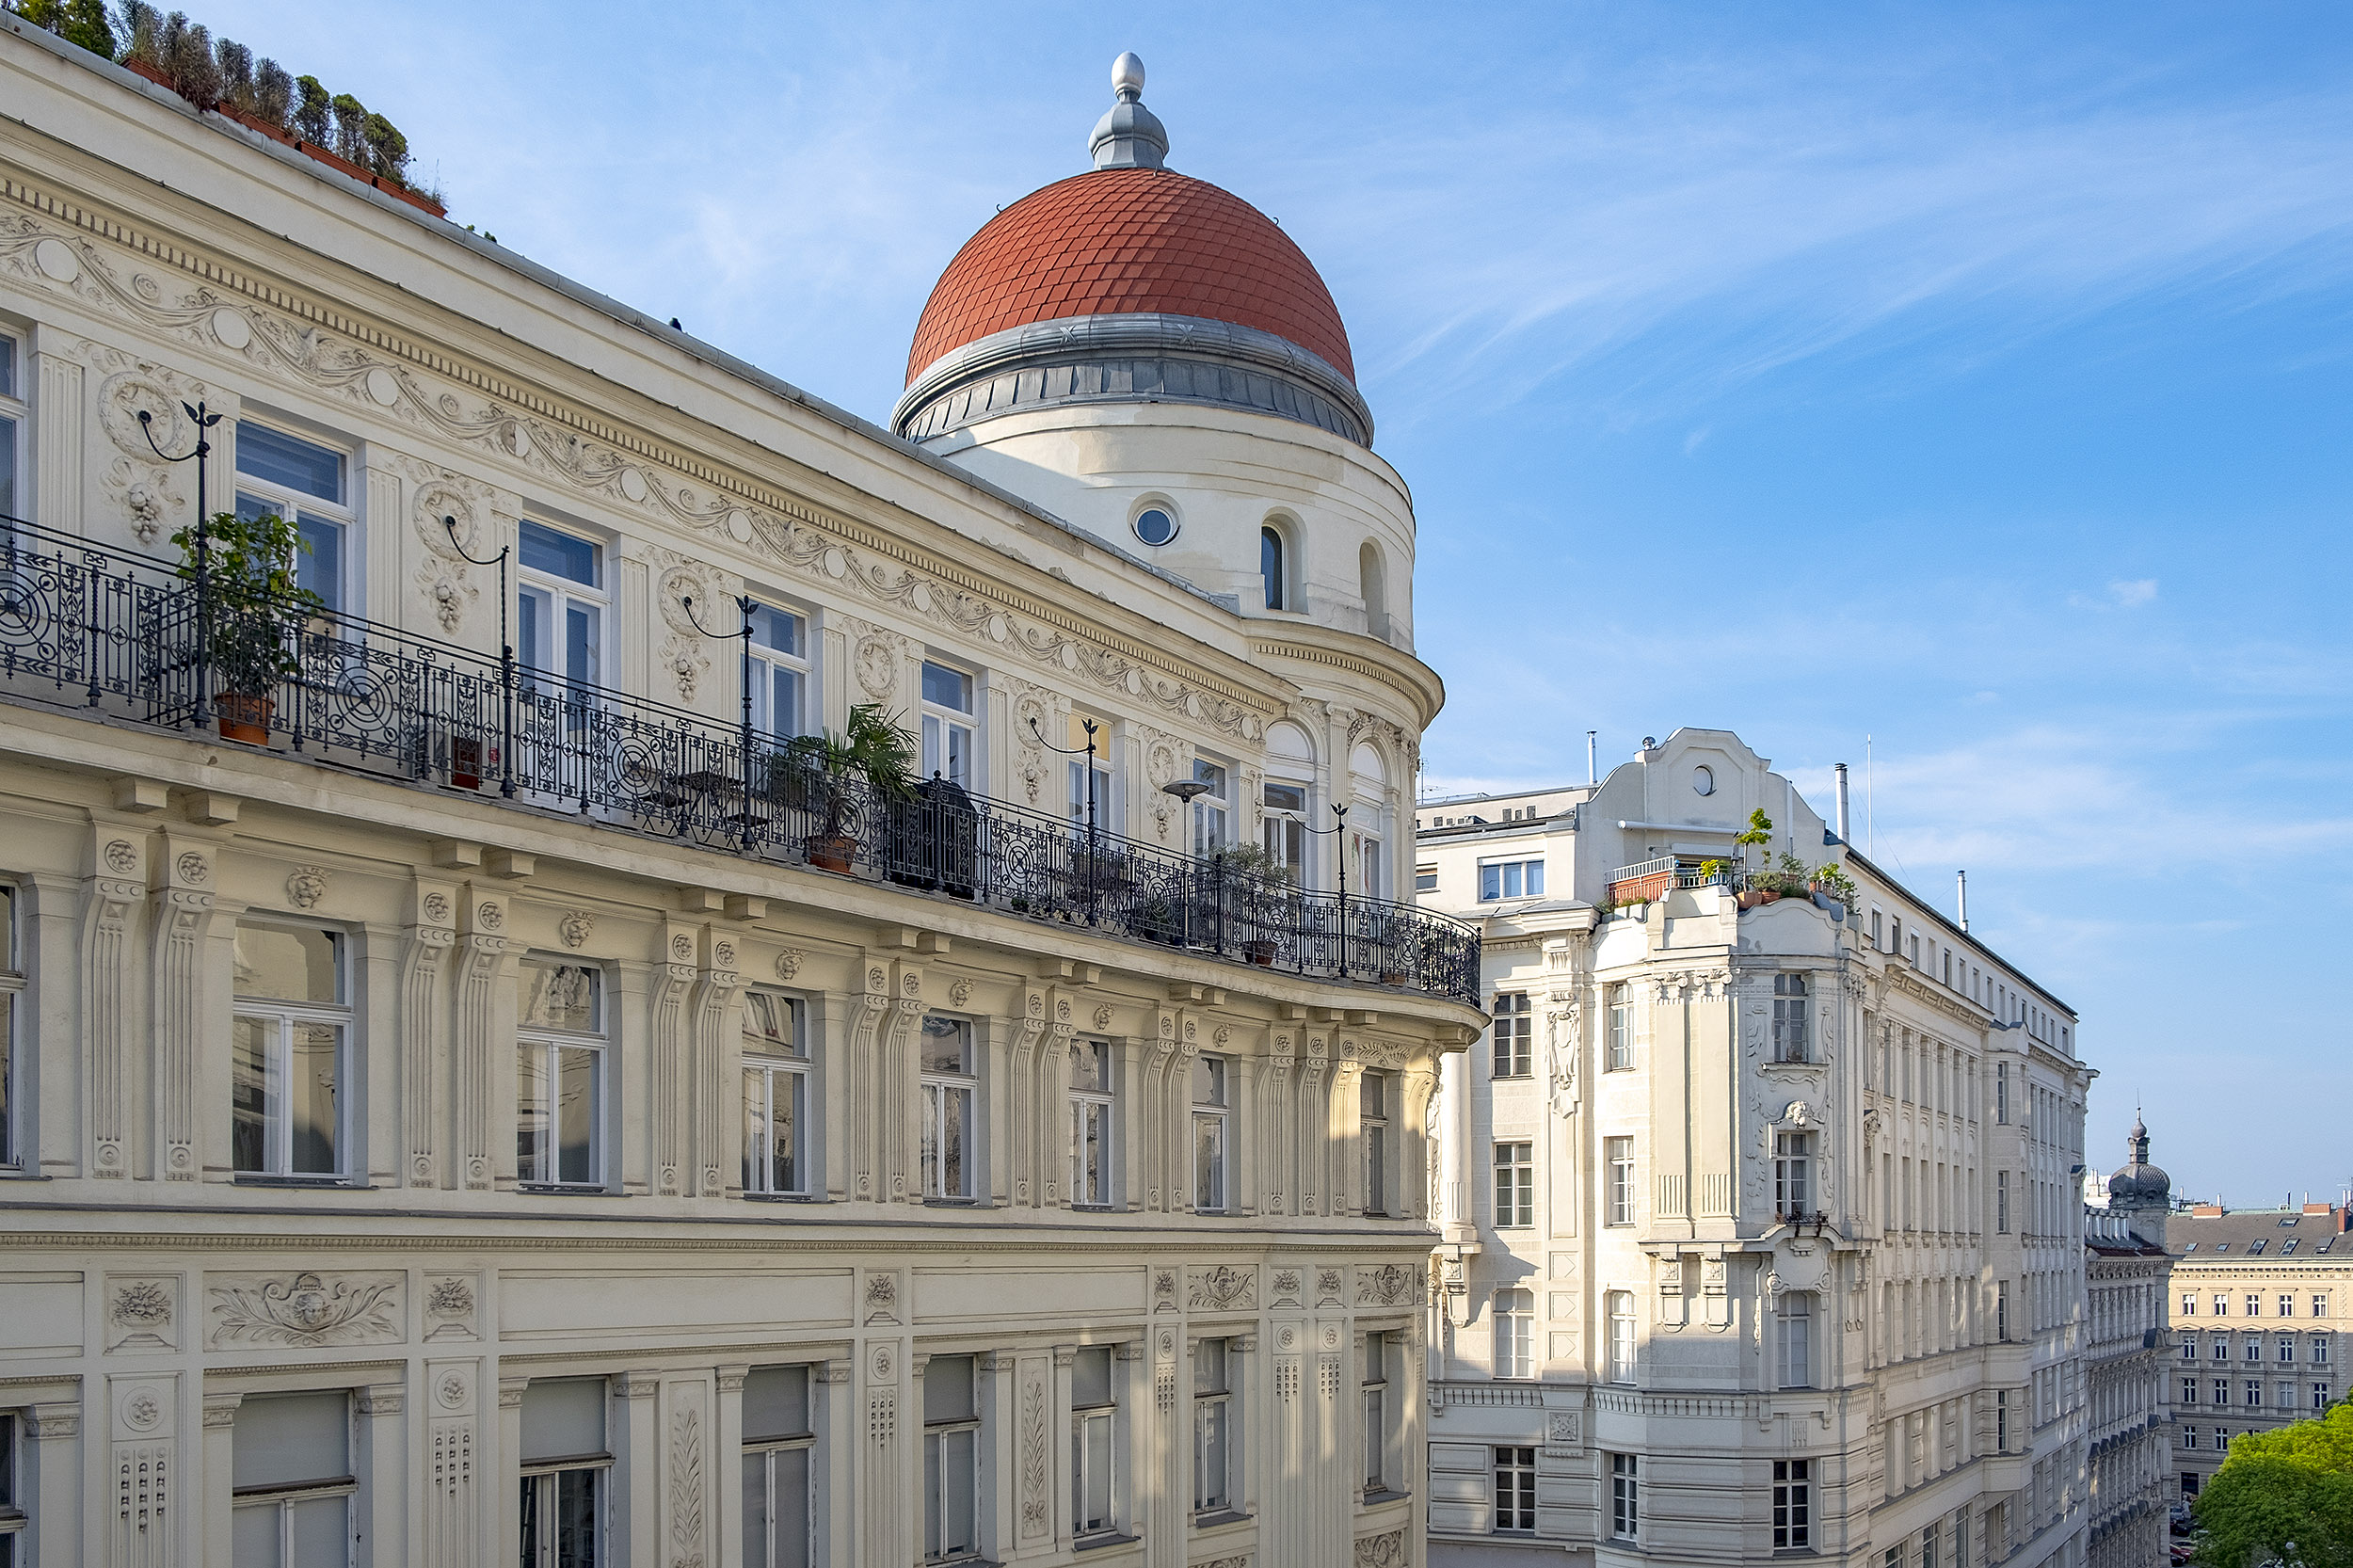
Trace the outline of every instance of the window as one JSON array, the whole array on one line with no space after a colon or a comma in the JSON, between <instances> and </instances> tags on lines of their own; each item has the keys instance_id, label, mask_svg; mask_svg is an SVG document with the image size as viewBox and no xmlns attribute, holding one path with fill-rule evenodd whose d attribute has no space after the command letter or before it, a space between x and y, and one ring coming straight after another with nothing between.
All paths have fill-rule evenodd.
<instances>
[{"instance_id":1,"label":"window","mask_svg":"<svg viewBox=\"0 0 2353 1568\"><path fill-rule=\"evenodd\" d=\"M2226 1335L2217 1334L2210 1340L2210 1359L2216 1362L2226 1362L2229 1357L2229 1342Z\"/></svg>"},{"instance_id":2,"label":"window","mask_svg":"<svg viewBox=\"0 0 2353 1568\"><path fill-rule=\"evenodd\" d=\"M2314 1292L2311 1299L2311 1316L2323 1319L2329 1315L2328 1308L2329 1297L2324 1293Z\"/></svg>"},{"instance_id":3,"label":"window","mask_svg":"<svg viewBox=\"0 0 2353 1568\"><path fill-rule=\"evenodd\" d=\"M1072 1120L1070 1202L1080 1207L1108 1207L1112 1203L1113 1148L1113 1098L1108 1046L1096 1041L1078 1041L1070 1048L1069 1099Z\"/></svg>"},{"instance_id":4,"label":"window","mask_svg":"<svg viewBox=\"0 0 2353 1568\"><path fill-rule=\"evenodd\" d=\"M1994 1400L1995 1432L1995 1452L2005 1454L2010 1451L2012 1390L1995 1390Z\"/></svg>"},{"instance_id":5,"label":"window","mask_svg":"<svg viewBox=\"0 0 2353 1568\"><path fill-rule=\"evenodd\" d=\"M2262 1405L2262 1381L2257 1378L2249 1378L2244 1380L2244 1403L2250 1407Z\"/></svg>"},{"instance_id":6,"label":"window","mask_svg":"<svg viewBox=\"0 0 2353 1568\"><path fill-rule=\"evenodd\" d=\"M1142 510L1134 517L1131 526L1138 538L1147 545L1157 547L1169 543L1177 536L1178 524L1167 507L1155 505Z\"/></svg>"},{"instance_id":7,"label":"window","mask_svg":"<svg viewBox=\"0 0 2353 1568\"><path fill-rule=\"evenodd\" d=\"M2230 1380L2226 1377L2216 1377L2211 1380L2212 1401L2219 1406L2227 1406L2230 1402L2231 1390Z\"/></svg>"},{"instance_id":8,"label":"window","mask_svg":"<svg viewBox=\"0 0 2353 1568\"><path fill-rule=\"evenodd\" d=\"M1931 1523L1923 1529L1918 1559L1920 1568L1937 1568L1937 1551L1939 1541L1939 1528L1937 1524Z\"/></svg>"},{"instance_id":9,"label":"window","mask_svg":"<svg viewBox=\"0 0 2353 1568\"><path fill-rule=\"evenodd\" d=\"M1261 528L1260 568L1264 604L1267 609L1280 611L1289 609L1286 542L1280 530L1269 523Z\"/></svg>"},{"instance_id":10,"label":"window","mask_svg":"<svg viewBox=\"0 0 2353 1568\"><path fill-rule=\"evenodd\" d=\"M1996 1123L2007 1126L2010 1121L2009 1103L2009 1080L2008 1064L1997 1064L1995 1086L1996 1094Z\"/></svg>"},{"instance_id":11,"label":"window","mask_svg":"<svg viewBox=\"0 0 2353 1568\"><path fill-rule=\"evenodd\" d=\"M1115 1510L1115 1407L1112 1347L1099 1346L1080 1349L1072 1367L1072 1464L1073 1534L1080 1538L1114 1532L1119 1528Z\"/></svg>"},{"instance_id":12,"label":"window","mask_svg":"<svg viewBox=\"0 0 2353 1568\"><path fill-rule=\"evenodd\" d=\"M1420 865L1416 868L1415 880L1415 890L1418 893L1436 892L1439 888L1439 872L1435 865Z\"/></svg>"},{"instance_id":13,"label":"window","mask_svg":"<svg viewBox=\"0 0 2353 1568\"><path fill-rule=\"evenodd\" d=\"M2010 1282L2005 1279L1996 1282L1995 1326L1997 1341L2006 1342L2010 1338L2009 1312Z\"/></svg>"},{"instance_id":14,"label":"window","mask_svg":"<svg viewBox=\"0 0 2353 1568\"><path fill-rule=\"evenodd\" d=\"M1536 1528L1536 1449L1532 1447L1499 1446L1493 1448L1493 1529L1497 1532L1532 1532Z\"/></svg>"},{"instance_id":15,"label":"window","mask_svg":"<svg viewBox=\"0 0 2353 1568\"><path fill-rule=\"evenodd\" d=\"M19 1125L18 1096L14 1090L20 1052L15 1032L23 984L23 962L18 956L16 931L17 888L0 882L0 1168L22 1165L24 1133ZM0 338L0 368L5 368L6 354L13 348L8 339ZM6 445L6 433L0 431L0 445ZM5 1559L0 1557L0 1568L6 1568Z\"/></svg>"},{"instance_id":16,"label":"window","mask_svg":"<svg viewBox=\"0 0 2353 1568\"><path fill-rule=\"evenodd\" d=\"M601 1186L601 1096L605 1048L600 971L592 967L526 959L521 973L524 988L518 1052L518 1179L527 1185L589 1187Z\"/></svg>"},{"instance_id":17,"label":"window","mask_svg":"<svg viewBox=\"0 0 2353 1568\"><path fill-rule=\"evenodd\" d=\"M2312 1341L2312 1362L2315 1365L2327 1365L2329 1358L2329 1339L2324 1336L2315 1336Z\"/></svg>"},{"instance_id":18,"label":"window","mask_svg":"<svg viewBox=\"0 0 2353 1568\"><path fill-rule=\"evenodd\" d=\"M2229 1311L2229 1299L2226 1293L2215 1292L2212 1298L2213 1314L2217 1317L2227 1316Z\"/></svg>"},{"instance_id":19,"label":"window","mask_svg":"<svg viewBox=\"0 0 2353 1568\"><path fill-rule=\"evenodd\" d=\"M2197 1347L2194 1334L2184 1337L2180 1345L2181 1360L2193 1363L2197 1358Z\"/></svg>"},{"instance_id":20,"label":"window","mask_svg":"<svg viewBox=\"0 0 2353 1568\"><path fill-rule=\"evenodd\" d=\"M1204 1054L1196 1059L1193 1071L1193 1204L1197 1212L1224 1213L1228 1208L1228 1154L1231 1113L1228 1080L1230 1065L1225 1058Z\"/></svg>"},{"instance_id":21,"label":"window","mask_svg":"<svg viewBox=\"0 0 2353 1568\"><path fill-rule=\"evenodd\" d=\"M17 1568L26 1519L26 1490L20 1481L21 1468L17 1449L20 1437L20 1421L15 1412L0 1412L0 1568ZM8 340L0 339L1 345Z\"/></svg>"},{"instance_id":22,"label":"window","mask_svg":"<svg viewBox=\"0 0 2353 1568\"><path fill-rule=\"evenodd\" d=\"M249 1396L239 1402L232 1422L232 1561L239 1568L277 1568L280 1564L349 1564L353 1531L351 1506L357 1484L351 1461L351 1400L346 1391Z\"/></svg>"},{"instance_id":23,"label":"window","mask_svg":"<svg viewBox=\"0 0 2353 1568\"><path fill-rule=\"evenodd\" d=\"M606 1439L606 1384L600 1377L532 1382L525 1389L521 1405L520 1560L523 1568L600 1568L605 1562L604 1522L611 1461Z\"/></svg>"},{"instance_id":24,"label":"window","mask_svg":"<svg viewBox=\"0 0 2353 1568\"><path fill-rule=\"evenodd\" d=\"M920 1158L926 1200L965 1200L974 1196L974 1109L977 1085L969 1022L928 1014L923 1020L920 1041L921 1144Z\"/></svg>"},{"instance_id":25,"label":"window","mask_svg":"<svg viewBox=\"0 0 2353 1568\"><path fill-rule=\"evenodd\" d=\"M923 1368L924 1459L924 1509L923 1560L939 1561L977 1556L979 1545L977 1508L979 1421L975 1384L976 1363L971 1355L934 1356Z\"/></svg>"},{"instance_id":26,"label":"window","mask_svg":"<svg viewBox=\"0 0 2353 1568\"><path fill-rule=\"evenodd\" d=\"M743 1393L744 1568L807 1568L813 1559L811 1475L815 1436L809 1410L808 1369L805 1365L755 1368L745 1377Z\"/></svg>"},{"instance_id":27,"label":"window","mask_svg":"<svg viewBox=\"0 0 2353 1568\"><path fill-rule=\"evenodd\" d=\"M1303 784L1265 782L1261 793L1261 843L1270 861L1291 872L1293 881L1304 881L1305 853L1307 788ZM1434 871L1429 890L1435 888Z\"/></svg>"},{"instance_id":28,"label":"window","mask_svg":"<svg viewBox=\"0 0 2353 1568\"><path fill-rule=\"evenodd\" d=\"M588 694L581 690L600 680L601 616L607 602L602 577L602 549L596 543L527 520L520 524L518 561L518 657L524 668L543 673L566 688L574 728L583 723Z\"/></svg>"},{"instance_id":29,"label":"window","mask_svg":"<svg viewBox=\"0 0 2353 1568\"><path fill-rule=\"evenodd\" d=\"M1632 1224L1634 1218L1634 1165L1633 1140L1629 1135L1604 1139L1606 1176L1605 1185L1605 1224L1611 1225Z\"/></svg>"},{"instance_id":30,"label":"window","mask_svg":"<svg viewBox=\"0 0 2353 1568\"><path fill-rule=\"evenodd\" d=\"M1533 1224L1533 1186L1532 1145L1531 1142L1499 1142L1494 1144L1494 1167L1495 1224L1497 1228L1525 1228Z\"/></svg>"},{"instance_id":31,"label":"window","mask_svg":"<svg viewBox=\"0 0 2353 1568\"><path fill-rule=\"evenodd\" d=\"M1531 999L1525 993L1497 993L1494 999L1491 1042L1491 1079L1523 1079L1532 1074L1531 1032L1532 1027Z\"/></svg>"},{"instance_id":32,"label":"window","mask_svg":"<svg viewBox=\"0 0 2353 1568\"><path fill-rule=\"evenodd\" d=\"M921 667L921 766L924 778L939 776L968 792L973 789L976 759L973 679L968 673L927 660Z\"/></svg>"},{"instance_id":33,"label":"window","mask_svg":"<svg viewBox=\"0 0 2353 1568\"><path fill-rule=\"evenodd\" d=\"M1612 1538L1632 1541L1639 1537L1639 1482L1637 1455L1613 1453L1609 1456L1611 1524Z\"/></svg>"},{"instance_id":34,"label":"window","mask_svg":"<svg viewBox=\"0 0 2353 1568\"><path fill-rule=\"evenodd\" d=\"M2250 1318L2260 1317L2261 1309L2260 1305L2261 1298L2259 1292L2249 1291L2245 1294L2245 1315Z\"/></svg>"},{"instance_id":35,"label":"window","mask_svg":"<svg viewBox=\"0 0 2353 1568\"><path fill-rule=\"evenodd\" d=\"M783 741L803 734L806 721L804 701L808 676L807 628L802 616L766 604L755 604L750 615L749 672L752 684L752 722L757 731Z\"/></svg>"},{"instance_id":36,"label":"window","mask_svg":"<svg viewBox=\"0 0 2353 1568\"><path fill-rule=\"evenodd\" d=\"M19 513L19 499L16 487L18 433L26 410L16 387L17 344L14 339L0 336L0 516L16 517Z\"/></svg>"},{"instance_id":37,"label":"window","mask_svg":"<svg viewBox=\"0 0 2353 1568\"><path fill-rule=\"evenodd\" d=\"M1192 803L1193 854L1203 857L1224 848L1230 842L1231 780L1225 765L1196 758L1193 769L1193 779L1206 788Z\"/></svg>"},{"instance_id":38,"label":"window","mask_svg":"<svg viewBox=\"0 0 2353 1568\"><path fill-rule=\"evenodd\" d=\"M1781 1389L1803 1389L1811 1387L1811 1344L1813 1329L1813 1293L1788 1290L1780 1297L1776 1307L1775 1323L1778 1384Z\"/></svg>"},{"instance_id":39,"label":"window","mask_svg":"<svg viewBox=\"0 0 2353 1568\"><path fill-rule=\"evenodd\" d=\"M317 595L335 614L352 611L349 575L356 562L349 541L351 522L346 454L265 425L241 421L236 429L236 514L247 521L275 515L293 525L298 543L294 568L297 585Z\"/></svg>"},{"instance_id":40,"label":"window","mask_svg":"<svg viewBox=\"0 0 2353 1568\"><path fill-rule=\"evenodd\" d=\"M2275 1349L2276 1358L2280 1363L2292 1364L2296 1359L2296 1341L2294 1336L2282 1335L2278 1337Z\"/></svg>"},{"instance_id":41,"label":"window","mask_svg":"<svg viewBox=\"0 0 2353 1568\"><path fill-rule=\"evenodd\" d=\"M1784 973L1773 976L1772 1041L1773 1061L1784 1063L1805 1063L1809 1061L1807 976L1798 973Z\"/></svg>"},{"instance_id":42,"label":"window","mask_svg":"<svg viewBox=\"0 0 2353 1568\"><path fill-rule=\"evenodd\" d=\"M1362 1399L1365 1492L1372 1494L1389 1491L1387 1474L1389 1437L1388 1364L1391 1351L1390 1336L1385 1333L1367 1333L1365 1339L1361 1391Z\"/></svg>"},{"instance_id":43,"label":"window","mask_svg":"<svg viewBox=\"0 0 2353 1568\"><path fill-rule=\"evenodd\" d=\"M1773 1461L1772 1544L1775 1551L1810 1549L1811 1543L1811 1504L1810 1460Z\"/></svg>"},{"instance_id":44,"label":"window","mask_svg":"<svg viewBox=\"0 0 2353 1568\"><path fill-rule=\"evenodd\" d=\"M2326 1382L2315 1382L2310 1384L2310 1400L2311 1408L2315 1411L2325 1410L2329 1403L2329 1384Z\"/></svg>"},{"instance_id":45,"label":"window","mask_svg":"<svg viewBox=\"0 0 2353 1568\"><path fill-rule=\"evenodd\" d=\"M1810 1176L1812 1135L1808 1133L1776 1133L1775 1138L1775 1177L1776 1211L1794 1222L1811 1211L1811 1188Z\"/></svg>"},{"instance_id":46,"label":"window","mask_svg":"<svg viewBox=\"0 0 2353 1568\"><path fill-rule=\"evenodd\" d=\"M1392 1163L1389 1152L1389 1077L1384 1073L1368 1070L1361 1075L1359 1096L1359 1139L1361 1147L1363 1212L1369 1215L1387 1215Z\"/></svg>"},{"instance_id":47,"label":"window","mask_svg":"<svg viewBox=\"0 0 2353 1568\"><path fill-rule=\"evenodd\" d=\"M2191 1317L2197 1314L2198 1296L2191 1292L2183 1292L2181 1299L2181 1312L2184 1317Z\"/></svg>"},{"instance_id":48,"label":"window","mask_svg":"<svg viewBox=\"0 0 2353 1568\"><path fill-rule=\"evenodd\" d=\"M744 1190L748 1192L792 1194L807 1193L811 1171L806 1142L808 1070L803 1041L800 1006L794 999L754 988L745 992L743 1032L744 1143Z\"/></svg>"},{"instance_id":49,"label":"window","mask_svg":"<svg viewBox=\"0 0 2353 1568\"><path fill-rule=\"evenodd\" d=\"M1120 792L1116 787L1108 724L1072 713L1066 727L1064 744L1079 756L1065 758L1065 809L1067 821L1081 829L1092 820L1100 830L1115 830L1120 815ZM1094 725L1092 772L1085 753L1091 744L1087 725Z\"/></svg>"},{"instance_id":50,"label":"window","mask_svg":"<svg viewBox=\"0 0 2353 1568\"><path fill-rule=\"evenodd\" d=\"M2185 1405L2198 1403L2199 1384L2196 1377L2186 1376L2180 1380L2181 1392L2180 1401Z\"/></svg>"},{"instance_id":51,"label":"window","mask_svg":"<svg viewBox=\"0 0 2353 1568\"><path fill-rule=\"evenodd\" d=\"M1481 901L1542 896L1544 892L1544 860L1532 859L1482 863L1479 866Z\"/></svg>"},{"instance_id":52,"label":"window","mask_svg":"<svg viewBox=\"0 0 2353 1568\"><path fill-rule=\"evenodd\" d=\"M2009 1231L2009 1193L2007 1171L1996 1172L1996 1232L2006 1234Z\"/></svg>"},{"instance_id":53,"label":"window","mask_svg":"<svg viewBox=\"0 0 2353 1568\"><path fill-rule=\"evenodd\" d=\"M1357 860L1357 890L1366 896L1377 898L1385 896L1384 840L1376 833L1356 831L1349 836L1354 840ZM1378 805L1360 796L1359 806L1363 812L1361 820L1379 821Z\"/></svg>"},{"instance_id":54,"label":"window","mask_svg":"<svg viewBox=\"0 0 2353 1568\"><path fill-rule=\"evenodd\" d=\"M1609 1291L1605 1297L1608 1339L1607 1344L1607 1374L1609 1382L1630 1384L1635 1381L1636 1362L1636 1330L1632 1291Z\"/></svg>"},{"instance_id":55,"label":"window","mask_svg":"<svg viewBox=\"0 0 2353 1568\"><path fill-rule=\"evenodd\" d=\"M1234 1352L1229 1339L1214 1338L1202 1340L1194 1350L1193 1460L1194 1510L1203 1512L1225 1512L1233 1506L1231 1489L1233 1364Z\"/></svg>"},{"instance_id":56,"label":"window","mask_svg":"<svg viewBox=\"0 0 2353 1568\"><path fill-rule=\"evenodd\" d=\"M239 1174L333 1177L343 1171L344 1057L352 1019L345 999L344 938L335 932L240 921L235 932L232 1082L232 1165Z\"/></svg>"},{"instance_id":57,"label":"window","mask_svg":"<svg viewBox=\"0 0 2353 1568\"><path fill-rule=\"evenodd\" d=\"M1533 1376L1533 1292L1524 1288L1497 1289L1493 1298L1494 1324L1494 1377L1500 1379L1527 1378Z\"/></svg>"},{"instance_id":58,"label":"window","mask_svg":"<svg viewBox=\"0 0 2353 1568\"><path fill-rule=\"evenodd\" d=\"M2298 1392L2297 1385L2291 1382L2280 1382L2275 1388L2275 1406L2283 1411L2292 1411L2297 1407Z\"/></svg>"},{"instance_id":59,"label":"window","mask_svg":"<svg viewBox=\"0 0 2353 1568\"><path fill-rule=\"evenodd\" d=\"M1881 922L1882 919L1881 911L1874 909L1869 913L1869 939L1871 947L1875 950L1880 950L1881 946Z\"/></svg>"},{"instance_id":60,"label":"window","mask_svg":"<svg viewBox=\"0 0 2353 1568\"><path fill-rule=\"evenodd\" d=\"M1608 1052L1607 1070L1627 1070L1633 1067L1633 1010L1629 988L1625 984L1609 986L1608 997Z\"/></svg>"},{"instance_id":61,"label":"window","mask_svg":"<svg viewBox=\"0 0 2353 1568\"><path fill-rule=\"evenodd\" d=\"M2185 1449L2196 1450L2200 1444L2200 1429L2195 1426L2183 1426L2180 1447Z\"/></svg>"}]
</instances>

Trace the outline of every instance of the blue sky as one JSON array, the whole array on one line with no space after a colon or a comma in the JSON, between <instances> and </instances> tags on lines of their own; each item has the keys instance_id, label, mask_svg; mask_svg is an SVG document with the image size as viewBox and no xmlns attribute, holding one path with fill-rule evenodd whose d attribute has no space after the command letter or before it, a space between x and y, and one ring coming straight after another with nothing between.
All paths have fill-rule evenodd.
<instances>
[{"instance_id":1,"label":"blue sky","mask_svg":"<svg viewBox=\"0 0 2353 1568\"><path fill-rule=\"evenodd\" d=\"M1556 6L1538 8L504 6L222 0L193 14L398 120L462 222L875 419L888 416L920 306L947 258L1000 205L1080 168L1118 49L1141 53L1176 168L1228 186L1276 217L1319 264L1347 319L1382 451L1416 487L1419 648L1451 690L1425 754L1433 787L1487 788L1581 778L1589 727L1610 760L1681 724L1734 727L1826 806L1830 764L1873 755L1870 835L1879 857L1948 909L1955 867L1970 871L1974 929L2083 1012L2093 1163L2113 1166L2138 1097L2178 1189L2251 1206L2353 1181L2344 951L2328 920L2338 858L2353 851L2353 648L2345 599L2353 482L2353 11L2313 6Z\"/></svg>"}]
</instances>

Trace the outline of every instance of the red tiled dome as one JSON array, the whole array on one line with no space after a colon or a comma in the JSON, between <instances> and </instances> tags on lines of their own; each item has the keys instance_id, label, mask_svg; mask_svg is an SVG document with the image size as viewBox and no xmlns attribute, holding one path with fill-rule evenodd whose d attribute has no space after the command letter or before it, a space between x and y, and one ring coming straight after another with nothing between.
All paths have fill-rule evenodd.
<instances>
[{"instance_id":1,"label":"red tiled dome","mask_svg":"<svg viewBox=\"0 0 2353 1568\"><path fill-rule=\"evenodd\" d=\"M936 284L918 323L907 368L908 383L946 353L1001 330L1044 321L1093 315L1148 312L1202 318L1262 329L1315 353L1353 381L1353 362L1345 327L1314 264L1273 222L1246 202L1211 184L1161 168L1116 168L1094 169L1040 189L997 214L954 257Z\"/></svg>"}]
</instances>

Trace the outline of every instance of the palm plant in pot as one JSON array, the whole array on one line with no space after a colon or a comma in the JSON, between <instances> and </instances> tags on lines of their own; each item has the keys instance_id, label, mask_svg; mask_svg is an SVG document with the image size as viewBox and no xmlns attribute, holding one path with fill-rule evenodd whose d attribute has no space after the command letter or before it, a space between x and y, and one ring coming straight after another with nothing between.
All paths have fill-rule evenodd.
<instances>
[{"instance_id":1,"label":"palm plant in pot","mask_svg":"<svg viewBox=\"0 0 2353 1568\"><path fill-rule=\"evenodd\" d=\"M869 790L880 807L914 801L915 738L876 703L853 707L843 730L794 737L771 760L771 795L815 819L805 844L809 864L841 874L852 874L859 840L852 830L860 816L859 787Z\"/></svg>"},{"instance_id":2,"label":"palm plant in pot","mask_svg":"<svg viewBox=\"0 0 2353 1568\"><path fill-rule=\"evenodd\" d=\"M274 715L274 692L280 681L299 673L298 638L303 625L328 608L321 597L297 584L297 554L310 548L292 523L272 513L248 518L222 511L203 530L200 583L197 530L183 527L169 541L183 552L178 576L200 586L200 633L212 672L220 734L226 739L265 745Z\"/></svg>"}]
</instances>

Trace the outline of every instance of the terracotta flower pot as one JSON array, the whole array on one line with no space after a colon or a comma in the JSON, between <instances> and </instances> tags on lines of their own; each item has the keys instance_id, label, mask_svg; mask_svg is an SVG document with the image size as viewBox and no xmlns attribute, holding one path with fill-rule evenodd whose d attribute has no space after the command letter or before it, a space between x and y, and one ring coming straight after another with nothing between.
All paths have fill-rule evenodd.
<instances>
[{"instance_id":1,"label":"terracotta flower pot","mask_svg":"<svg viewBox=\"0 0 2353 1568\"><path fill-rule=\"evenodd\" d=\"M845 875L854 873L854 858L857 846L857 840L844 836L840 837L811 837L807 842L808 858L810 864L820 869Z\"/></svg>"},{"instance_id":2,"label":"terracotta flower pot","mask_svg":"<svg viewBox=\"0 0 2353 1568\"><path fill-rule=\"evenodd\" d=\"M1266 940L1254 940L1243 944L1244 954L1248 961L1259 967L1272 967L1275 952L1275 943Z\"/></svg>"},{"instance_id":3,"label":"terracotta flower pot","mask_svg":"<svg viewBox=\"0 0 2353 1568\"><path fill-rule=\"evenodd\" d=\"M274 712L274 700L268 696L222 693L215 698L219 732L224 739L263 746L268 743L270 727Z\"/></svg>"}]
</instances>

